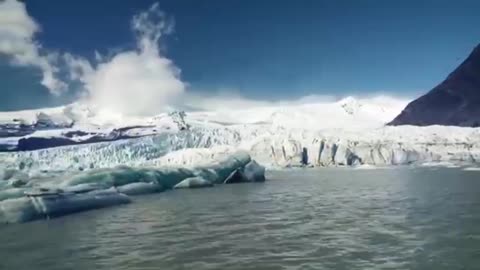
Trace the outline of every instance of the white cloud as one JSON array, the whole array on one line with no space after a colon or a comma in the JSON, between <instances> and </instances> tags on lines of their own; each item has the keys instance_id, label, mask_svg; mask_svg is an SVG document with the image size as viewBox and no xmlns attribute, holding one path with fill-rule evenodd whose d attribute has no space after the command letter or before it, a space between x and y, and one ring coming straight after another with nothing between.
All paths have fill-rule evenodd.
<instances>
[{"instance_id":1,"label":"white cloud","mask_svg":"<svg viewBox=\"0 0 480 270\"><path fill-rule=\"evenodd\" d=\"M13 64L23 66L31 66L39 68L43 74L41 83L45 86L54 94L59 94L68 88L67 84L57 78L60 66L69 76L69 82L77 81L82 84L88 100L94 107L114 113L132 115L156 114L164 110L177 97L185 91L185 84L179 79L180 71L172 62L161 54L159 47L163 35L173 32L173 22L164 13L159 10L158 4L152 5L149 9L134 16L131 22L131 27L137 42L136 50L118 52L110 57L104 57L95 50L95 61L91 62L85 58L68 53L59 54L44 50L35 39L35 34L39 31L40 27L28 14L24 3L14 0L0 0L0 53L9 56Z\"/></svg>"},{"instance_id":2,"label":"white cloud","mask_svg":"<svg viewBox=\"0 0 480 270\"><path fill-rule=\"evenodd\" d=\"M203 94L188 93L184 95L181 101L183 104L178 106L187 109L213 111L222 110L241 109L245 109L261 107L278 106L288 106L317 103L327 103L336 101L339 98L328 95L312 95L300 97L295 99L283 100L268 100L250 99L243 96L238 92L233 90L226 90L224 89L215 93Z\"/></svg>"},{"instance_id":3,"label":"white cloud","mask_svg":"<svg viewBox=\"0 0 480 270\"><path fill-rule=\"evenodd\" d=\"M73 80L79 81L85 83L87 78L94 72L94 69L89 61L84 58L76 56L73 55L69 53L65 53L63 56L63 60L68 68L70 79Z\"/></svg>"},{"instance_id":4,"label":"white cloud","mask_svg":"<svg viewBox=\"0 0 480 270\"><path fill-rule=\"evenodd\" d=\"M24 3L14 0L0 0L0 55L3 54L11 58L13 64L21 66L33 66L39 68L42 72L43 76L41 84L48 88L53 94L58 94L67 88L67 85L55 76L58 71L54 63L58 60L58 56L53 53L41 53L41 47L35 39L35 34L40 30L38 25L28 14Z\"/></svg>"},{"instance_id":5,"label":"white cloud","mask_svg":"<svg viewBox=\"0 0 480 270\"><path fill-rule=\"evenodd\" d=\"M79 82L84 91L80 95L94 108L105 111L107 115L129 115L133 116L152 115L162 112L172 107L202 110L225 110L245 108L329 102L336 101L339 97L312 95L293 100L283 101L271 101L246 99L234 91L222 91L215 94L204 94L186 93L187 85L180 78L180 71L173 62L164 56L159 48L162 42L164 35L172 33L174 29L174 21L159 10L158 4L152 5L149 9L134 16L131 22L131 29L135 35L137 46L134 50L126 51L118 51L103 56L98 51L94 51L94 58L91 62L85 58L68 53L54 53L41 47L35 39L35 34L39 32L40 27L28 14L24 3L16 0L0 0L0 53L9 56L14 64L24 66L33 66L39 68L43 74L41 83L45 86L54 94L60 94L68 88L67 84L57 78L60 66L68 76L68 82Z\"/></svg>"},{"instance_id":6,"label":"white cloud","mask_svg":"<svg viewBox=\"0 0 480 270\"><path fill-rule=\"evenodd\" d=\"M89 62L84 59L68 55L65 60L70 68L71 79L76 79L84 83L84 87L88 92L88 101L97 107L108 112L129 115L151 115L161 112L185 91L185 85L179 78L180 70L168 59L162 55L158 47L163 35L171 32L173 25L159 9L156 3L149 9L132 17L132 29L136 35L137 43L137 49L118 53L106 60L96 52L97 63L94 68Z\"/></svg>"},{"instance_id":7,"label":"white cloud","mask_svg":"<svg viewBox=\"0 0 480 270\"><path fill-rule=\"evenodd\" d=\"M262 100L243 97L240 92L230 89L223 89L214 93L202 93L189 92L181 98L181 103L176 107L186 110L213 111L226 111L238 109L247 109L263 107L282 106L282 107L315 104L327 104L337 102L348 99L354 99L361 102L365 101L383 104L391 104L408 103L415 97L409 96L401 96L388 94L388 92L370 92L369 94L355 95L317 95L315 94L286 99L270 100ZM351 91L352 93L359 91Z\"/></svg>"},{"instance_id":8,"label":"white cloud","mask_svg":"<svg viewBox=\"0 0 480 270\"><path fill-rule=\"evenodd\" d=\"M158 44L163 35L172 33L174 28L174 21L170 18L165 15L165 13L160 10L158 3L154 3L147 11L139 13L132 18L131 25L132 29L137 36L138 47L142 50L145 51L153 50L158 51Z\"/></svg>"}]
</instances>

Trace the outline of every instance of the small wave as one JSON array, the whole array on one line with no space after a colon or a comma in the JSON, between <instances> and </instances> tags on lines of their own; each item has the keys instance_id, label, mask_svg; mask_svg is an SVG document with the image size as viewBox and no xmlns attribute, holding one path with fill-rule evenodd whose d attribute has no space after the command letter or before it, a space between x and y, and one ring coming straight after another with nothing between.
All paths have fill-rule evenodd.
<instances>
[{"instance_id":1,"label":"small wave","mask_svg":"<svg viewBox=\"0 0 480 270\"><path fill-rule=\"evenodd\" d=\"M362 165L354 166L353 168L357 170L372 170L379 169L379 167L373 165L366 164Z\"/></svg>"},{"instance_id":2,"label":"small wave","mask_svg":"<svg viewBox=\"0 0 480 270\"><path fill-rule=\"evenodd\" d=\"M457 168L461 167L460 165L450 162L427 162L419 165L419 166L424 167L436 167L453 168Z\"/></svg>"}]
</instances>

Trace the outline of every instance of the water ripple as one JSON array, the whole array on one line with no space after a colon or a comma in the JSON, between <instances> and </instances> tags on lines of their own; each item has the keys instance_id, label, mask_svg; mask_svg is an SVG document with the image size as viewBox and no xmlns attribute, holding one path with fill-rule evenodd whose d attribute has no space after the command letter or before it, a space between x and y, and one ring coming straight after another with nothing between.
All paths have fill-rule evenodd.
<instances>
[{"instance_id":1,"label":"water ripple","mask_svg":"<svg viewBox=\"0 0 480 270\"><path fill-rule=\"evenodd\" d=\"M455 169L344 170L326 169L316 170L271 172L268 183L218 186L210 189L177 191L137 198L134 204L88 212L48 221L0 228L0 269L47 269L290 269L474 269L480 262L480 214L477 209L480 204L480 183L476 174Z\"/></svg>"}]
</instances>

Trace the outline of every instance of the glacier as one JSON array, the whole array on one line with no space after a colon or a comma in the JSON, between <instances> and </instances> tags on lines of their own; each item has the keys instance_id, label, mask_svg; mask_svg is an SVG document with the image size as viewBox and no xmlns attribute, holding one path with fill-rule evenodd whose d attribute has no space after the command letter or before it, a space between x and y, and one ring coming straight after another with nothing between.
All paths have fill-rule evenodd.
<instances>
[{"instance_id":1,"label":"glacier","mask_svg":"<svg viewBox=\"0 0 480 270\"><path fill-rule=\"evenodd\" d=\"M51 122L58 126L69 124L68 128L39 129L28 135L0 138L0 144L7 142L12 146L21 139L38 138L55 140L74 130L86 133L94 131L108 140L91 143L83 143L89 135L74 138L82 143L41 149L33 151L13 151L0 153L0 177L2 170L34 177L50 171L84 171L103 168L111 168L119 165L138 166L162 166L177 165L186 166L221 159L238 150L248 152L255 161L268 168L307 166L321 167L366 165L381 166L435 163L440 164L444 162L474 164L480 159L480 129L444 126L417 127L413 126L384 126L403 109L407 101L383 97L368 99L357 99L350 97L337 102L287 105L276 105L247 109L166 113L148 118L111 118L96 115L87 109L73 105L53 110ZM23 121L34 126L37 120L33 115L39 115L38 110L18 114L30 117ZM0 123L7 123L14 113L0 113ZM111 136L112 132L121 130L125 136ZM40 117L45 121L47 112Z\"/></svg>"}]
</instances>

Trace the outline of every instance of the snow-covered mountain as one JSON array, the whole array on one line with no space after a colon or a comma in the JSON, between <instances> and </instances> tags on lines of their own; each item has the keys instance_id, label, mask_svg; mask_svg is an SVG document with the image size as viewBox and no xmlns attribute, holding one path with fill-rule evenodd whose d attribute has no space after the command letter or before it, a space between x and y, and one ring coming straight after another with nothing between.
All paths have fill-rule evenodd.
<instances>
[{"instance_id":1,"label":"snow-covered mountain","mask_svg":"<svg viewBox=\"0 0 480 270\"><path fill-rule=\"evenodd\" d=\"M394 117L404 106L405 102L383 97L367 100L359 100L349 97L337 102L331 103L320 103L297 105L275 105L246 109L191 112L186 119L184 112L175 111L150 117L128 117L99 110L86 105L77 103L62 107L25 111L0 113L0 151L24 151L68 145L91 143L141 137L171 132L175 133L187 129L191 126L198 128L219 128L234 129L239 125L267 126L274 128L321 130L346 127L350 130L354 130L379 127Z\"/></svg>"},{"instance_id":2,"label":"snow-covered mountain","mask_svg":"<svg viewBox=\"0 0 480 270\"><path fill-rule=\"evenodd\" d=\"M2 125L10 125L23 116L22 121L32 129L29 134L0 138L3 149L11 152L0 153L1 167L35 174L54 169L63 171L110 167L122 164L135 166L154 165L183 165L196 164L221 158L239 149L248 151L255 160L268 167L278 167L308 165L313 166L330 166L367 164L376 165L390 165L437 162L453 162L472 163L480 159L480 129L441 126L423 127L406 126L394 127L384 125L403 109L407 101L383 97L368 99L357 99L350 97L336 102L293 105L275 105L239 110L227 110L165 113L154 117L136 118L107 117L74 104L66 107L17 113L1 113ZM38 125L38 119L50 119L50 125ZM64 146L55 147L58 140L66 138ZM34 149L46 147L33 151L20 151L26 145ZM38 140L46 143L37 145Z\"/></svg>"},{"instance_id":3,"label":"snow-covered mountain","mask_svg":"<svg viewBox=\"0 0 480 270\"><path fill-rule=\"evenodd\" d=\"M134 117L126 117L94 109L83 104L74 104L53 108L15 112L0 112L0 151L26 151L68 145L91 143L141 137L166 132L173 132L187 128L183 112L173 112L148 118Z\"/></svg>"}]
</instances>

